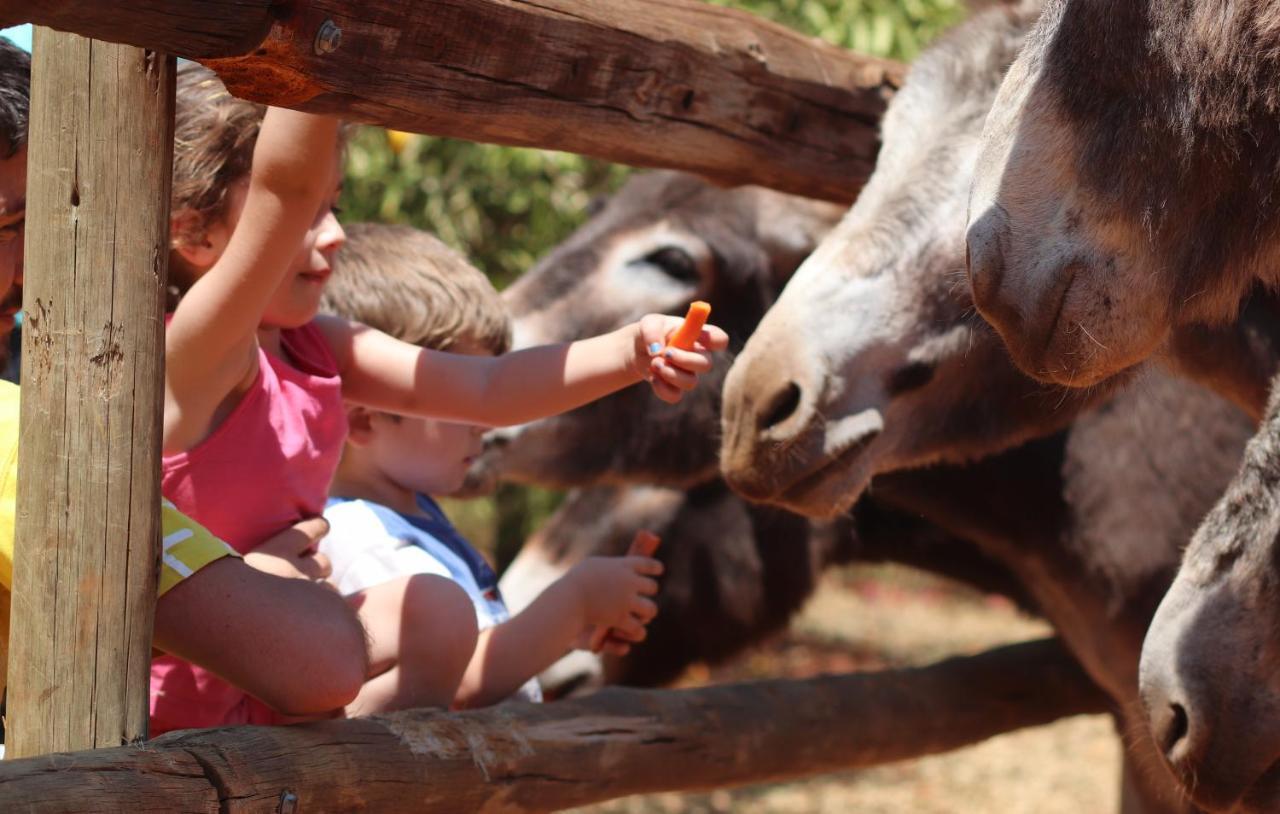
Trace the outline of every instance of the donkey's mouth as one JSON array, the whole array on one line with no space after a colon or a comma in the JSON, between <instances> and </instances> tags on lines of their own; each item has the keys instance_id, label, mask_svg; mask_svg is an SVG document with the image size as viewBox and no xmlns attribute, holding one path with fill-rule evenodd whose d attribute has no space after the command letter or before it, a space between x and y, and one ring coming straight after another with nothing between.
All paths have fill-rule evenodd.
<instances>
[{"instance_id":1,"label":"donkey's mouth","mask_svg":"<svg viewBox=\"0 0 1280 814\"><path fill-rule=\"evenodd\" d=\"M1280 760L1270 766L1250 787L1243 797L1239 810L1248 814L1261 814L1265 812L1271 812L1280 811Z\"/></svg>"},{"instance_id":2,"label":"donkey's mouth","mask_svg":"<svg viewBox=\"0 0 1280 814\"><path fill-rule=\"evenodd\" d=\"M871 477L871 459L864 454L884 430L884 418L879 410L869 409L835 422L828 427L824 444L824 454L819 464L783 490L775 502L803 514L821 516L832 516L845 510L855 502Z\"/></svg>"},{"instance_id":3,"label":"donkey's mouth","mask_svg":"<svg viewBox=\"0 0 1280 814\"><path fill-rule=\"evenodd\" d=\"M462 485L450 497L471 498L489 496L495 492L498 486L499 474L499 468L492 454L487 452L481 454L469 462L466 474Z\"/></svg>"}]
</instances>

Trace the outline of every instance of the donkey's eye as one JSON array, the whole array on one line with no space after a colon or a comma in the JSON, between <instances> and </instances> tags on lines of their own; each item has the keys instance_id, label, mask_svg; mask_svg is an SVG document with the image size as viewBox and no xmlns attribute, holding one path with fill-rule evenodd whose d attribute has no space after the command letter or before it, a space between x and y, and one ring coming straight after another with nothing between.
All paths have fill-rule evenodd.
<instances>
[{"instance_id":1,"label":"donkey's eye","mask_svg":"<svg viewBox=\"0 0 1280 814\"><path fill-rule=\"evenodd\" d=\"M693 257L683 249L673 246L669 246L654 251L644 257L641 262L657 267L670 277L681 282L696 283L701 281L697 264Z\"/></svg>"}]
</instances>

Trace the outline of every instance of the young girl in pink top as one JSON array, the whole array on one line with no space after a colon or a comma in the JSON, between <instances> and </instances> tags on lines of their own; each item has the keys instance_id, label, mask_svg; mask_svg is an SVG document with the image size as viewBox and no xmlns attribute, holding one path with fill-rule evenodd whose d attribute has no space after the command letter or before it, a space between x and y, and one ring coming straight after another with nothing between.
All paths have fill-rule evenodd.
<instances>
[{"instance_id":1,"label":"young girl in pink top","mask_svg":"<svg viewBox=\"0 0 1280 814\"><path fill-rule=\"evenodd\" d=\"M421 349L360 325L317 314L320 295L344 233L333 215L341 178L337 121L291 111L255 108L229 98L213 75L193 65L180 71L178 129L175 141L174 276L191 286L170 318L166 338L163 492L178 506L242 552L300 518L320 514L347 432L343 400L385 411L495 426L520 423L564 411L645 379L662 400L677 401L711 365L709 352L724 348L728 338L717 328L704 329L698 351L659 351L680 320L655 314L619 331L580 342L522 350L502 357L456 355ZM368 682L345 711L355 714L415 706L450 704L469 660L476 636L474 611L462 590L444 578L420 575L377 586L353 598L370 639ZM168 657L156 660L152 677L153 733L188 726L274 722L271 711L211 674ZM634 629L636 598L654 592L661 565L652 559L620 558L580 600L583 624ZM289 624L287 619L263 620L263 637ZM300 576L294 563L266 563L266 567ZM240 158L252 144L251 172Z\"/></svg>"}]
</instances>

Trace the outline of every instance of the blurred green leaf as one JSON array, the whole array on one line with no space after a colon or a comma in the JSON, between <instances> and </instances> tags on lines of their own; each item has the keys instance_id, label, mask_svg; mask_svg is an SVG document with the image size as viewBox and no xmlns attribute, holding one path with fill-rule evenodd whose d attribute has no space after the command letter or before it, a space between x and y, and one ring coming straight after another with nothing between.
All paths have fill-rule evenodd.
<instances>
[{"instance_id":1,"label":"blurred green leaf","mask_svg":"<svg viewBox=\"0 0 1280 814\"><path fill-rule=\"evenodd\" d=\"M410 224L433 232L465 253L502 288L581 223L589 199L618 188L629 169L571 154L488 145L366 128L358 128L350 142L343 205L346 221L375 220ZM839 45L880 56L910 60L928 40L963 15L963 0L708 0L717 5L737 7Z\"/></svg>"},{"instance_id":2,"label":"blurred green leaf","mask_svg":"<svg viewBox=\"0 0 1280 814\"><path fill-rule=\"evenodd\" d=\"M370 220L409 224L431 231L466 254L501 288L580 224L591 197L614 190L626 176L627 168L570 154L510 148L385 131L380 128L364 127L356 129L348 145L347 173L343 196L343 220L350 222Z\"/></svg>"},{"instance_id":3,"label":"blurred green leaf","mask_svg":"<svg viewBox=\"0 0 1280 814\"><path fill-rule=\"evenodd\" d=\"M958 21L965 12L964 0L707 0L713 4L744 9L809 35L821 37L836 45L879 56L907 61L913 59L921 47L942 30Z\"/></svg>"}]
</instances>

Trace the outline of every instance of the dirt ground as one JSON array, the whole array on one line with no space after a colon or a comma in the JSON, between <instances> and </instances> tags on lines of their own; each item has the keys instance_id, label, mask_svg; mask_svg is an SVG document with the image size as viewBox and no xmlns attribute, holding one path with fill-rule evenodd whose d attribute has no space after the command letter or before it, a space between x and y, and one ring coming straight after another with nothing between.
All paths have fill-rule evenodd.
<instances>
[{"instance_id":1,"label":"dirt ground","mask_svg":"<svg viewBox=\"0 0 1280 814\"><path fill-rule=\"evenodd\" d=\"M1001 736L958 752L872 769L797 781L693 795L665 794L636 797L575 810L581 814L701 814L720 811L747 814L807 814L811 812L871 814L1056 814L1116 811L1119 781L1119 748L1110 720L1104 716L1084 716ZM1021 614L1009 604L903 568L857 567L830 574L788 634L729 664L710 669L697 665L680 682L686 686L772 676L804 677L821 673L915 665L999 644L1044 636L1048 626Z\"/></svg>"}]
</instances>

